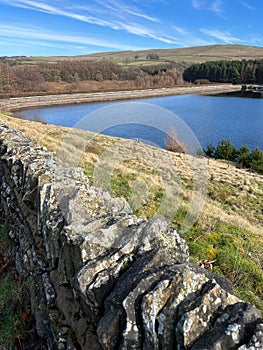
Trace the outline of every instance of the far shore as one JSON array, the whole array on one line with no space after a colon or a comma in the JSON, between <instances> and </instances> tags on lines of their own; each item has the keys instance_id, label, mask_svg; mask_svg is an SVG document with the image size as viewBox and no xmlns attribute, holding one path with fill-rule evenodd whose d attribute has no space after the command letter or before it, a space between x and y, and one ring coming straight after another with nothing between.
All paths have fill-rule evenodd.
<instances>
[{"instance_id":1,"label":"far shore","mask_svg":"<svg viewBox=\"0 0 263 350\"><path fill-rule=\"evenodd\" d=\"M210 95L231 92L240 91L241 87L240 85L223 84L213 84L209 85L193 85L168 88L150 89L141 90L119 91L96 92L90 93L78 93L54 95L35 96L23 97L18 97L6 99L0 99L0 111L13 111L40 107L72 104L89 103L110 101L156 97L169 96L173 95L194 94Z\"/></svg>"}]
</instances>

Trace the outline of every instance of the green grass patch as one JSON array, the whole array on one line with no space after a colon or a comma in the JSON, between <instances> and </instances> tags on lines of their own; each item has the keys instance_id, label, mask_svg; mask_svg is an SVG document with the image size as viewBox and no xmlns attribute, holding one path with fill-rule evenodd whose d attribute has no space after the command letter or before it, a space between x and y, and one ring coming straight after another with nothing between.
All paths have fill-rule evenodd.
<instances>
[{"instance_id":1,"label":"green grass patch","mask_svg":"<svg viewBox=\"0 0 263 350\"><path fill-rule=\"evenodd\" d=\"M8 273L7 275L1 278L0 283L0 344L5 346L9 349L14 349L15 339L17 335L17 331L15 328L17 320L20 319L22 314L21 309L17 309L16 307L19 303L19 301L21 294L21 286L15 279L13 273Z\"/></svg>"},{"instance_id":2,"label":"green grass patch","mask_svg":"<svg viewBox=\"0 0 263 350\"><path fill-rule=\"evenodd\" d=\"M103 144L96 138L92 138L94 139L89 140L85 148L85 152L87 153L91 153L96 155L100 155L104 152L105 148Z\"/></svg>"},{"instance_id":3,"label":"green grass patch","mask_svg":"<svg viewBox=\"0 0 263 350\"><path fill-rule=\"evenodd\" d=\"M94 163L85 162L83 168L84 173L89 179L91 186L93 183L93 177L94 167Z\"/></svg>"},{"instance_id":4,"label":"green grass patch","mask_svg":"<svg viewBox=\"0 0 263 350\"><path fill-rule=\"evenodd\" d=\"M17 275L14 267L14 263L12 259L12 242L8 235L8 230L6 225L2 225L0 228L0 304L0 345L1 345L10 350L20 349L24 349L24 346L31 336L29 336L32 325L31 310L26 304L25 298L29 296L25 291L25 285L21 276Z\"/></svg>"},{"instance_id":5,"label":"green grass patch","mask_svg":"<svg viewBox=\"0 0 263 350\"><path fill-rule=\"evenodd\" d=\"M7 347L9 349L14 349L14 341L16 334L15 325L16 321L21 315L21 313L16 306L21 294L21 284L16 281L13 269L9 268L3 268L4 265L3 260L10 256L12 249L11 245L11 241L8 235L8 229L6 225L2 225L0 228L0 257L2 261L1 267L0 284L0 344Z\"/></svg>"},{"instance_id":6,"label":"green grass patch","mask_svg":"<svg viewBox=\"0 0 263 350\"><path fill-rule=\"evenodd\" d=\"M231 200L230 202L229 198L239 191L238 190L233 184L223 182L215 181L211 181L209 184L208 190L208 194L210 198L219 202L225 206L226 205L231 205Z\"/></svg>"},{"instance_id":7,"label":"green grass patch","mask_svg":"<svg viewBox=\"0 0 263 350\"><path fill-rule=\"evenodd\" d=\"M142 186L140 194L138 190L138 194L136 197L137 201L139 197L139 200L136 209L136 203L133 204L132 207L135 207L135 211L134 211L137 216L140 216L145 218L148 219L154 216L157 212L160 207L164 195L164 191L162 187L156 188L155 191L150 190L150 191L151 192L147 193L143 187ZM148 194L147 198L148 199L145 198L147 194ZM140 198L141 195L141 200Z\"/></svg>"},{"instance_id":8,"label":"green grass patch","mask_svg":"<svg viewBox=\"0 0 263 350\"><path fill-rule=\"evenodd\" d=\"M215 260L213 273L214 272L229 279L233 283L235 294L246 301L256 305L259 309L263 310L263 302L262 298L263 292L263 247L259 243L262 238L237 226L229 225L219 220L212 228L210 232L206 234L196 225L185 235L189 246L191 258L194 263L207 260Z\"/></svg>"},{"instance_id":9,"label":"green grass patch","mask_svg":"<svg viewBox=\"0 0 263 350\"><path fill-rule=\"evenodd\" d=\"M114 169L113 175L111 181L111 190L113 195L117 197L122 197L126 198L129 202L131 199L132 190L131 187L131 182L135 180L135 175L122 172L120 169Z\"/></svg>"},{"instance_id":10,"label":"green grass patch","mask_svg":"<svg viewBox=\"0 0 263 350\"><path fill-rule=\"evenodd\" d=\"M10 238L8 234L8 226L4 224L5 225L0 225L0 254L9 253L10 253L10 248L11 250L10 243Z\"/></svg>"},{"instance_id":11,"label":"green grass patch","mask_svg":"<svg viewBox=\"0 0 263 350\"><path fill-rule=\"evenodd\" d=\"M206 228L200 226L199 222L195 223L191 229L185 233L185 237L188 243L190 251L191 261L197 264L202 261L209 260L207 261L216 260L213 266L213 272L227 278L233 283L235 295L246 301L255 305L263 311L263 262L263 246L259 243L262 238L246 230L239 226L229 224L216 217L206 223ZM129 171L133 170L133 173L129 173L119 169L114 170L111 184L113 196L124 197L132 204L134 193L141 206L135 212L136 215L148 218L152 217L157 213L164 196L164 188L153 186L152 187L148 177L147 187L140 187L140 179L144 179L143 175L147 174L153 176L154 171L146 166L140 171L137 165L132 162L129 165ZM239 185L217 181L213 181L209 183L209 196L224 208L231 208L235 203L235 198L242 190ZM179 230L185 219L188 210L189 198L183 198L173 220L172 224ZM252 195L248 190L242 201L243 206L249 200L247 211L251 215L252 207L255 206L255 213L259 212L258 204L259 196ZM190 193L193 188L192 181L183 178L182 184L184 193ZM137 183L138 188L138 192L134 192L133 183ZM147 195L147 199L140 198L140 196Z\"/></svg>"},{"instance_id":12,"label":"green grass patch","mask_svg":"<svg viewBox=\"0 0 263 350\"><path fill-rule=\"evenodd\" d=\"M247 218L250 222L254 222L260 225L262 222L263 193L263 182L255 181L252 187L250 184L246 185L240 183L238 184L234 184L226 182L212 180L209 182L208 191L208 196L213 200L217 202L223 209L230 210L234 211L241 216Z\"/></svg>"},{"instance_id":13,"label":"green grass patch","mask_svg":"<svg viewBox=\"0 0 263 350\"><path fill-rule=\"evenodd\" d=\"M225 277L233 283L235 295L248 302L254 304L263 311L263 268L262 264L263 258L263 249L262 238L236 224L230 224L211 212L211 216L207 220L201 217L185 235L190 251L191 261L197 264L201 261L208 260L217 260L213 265L213 272ZM121 167L113 170L110 182L110 193L116 197L124 197L131 205L136 215L149 219L157 214L165 195L162 182L156 169L142 160L131 159L122 163ZM260 226L262 222L263 192L263 185L262 181L241 180L233 180L229 173L229 178L220 180L210 179L208 186L208 198L217 206L227 213L236 214L252 223L254 222ZM181 201L171 224L179 230L184 222L193 190L193 181L188 177L181 176ZM84 169L92 184L94 164L86 162ZM91 154L99 155L97 144L94 149L88 149Z\"/></svg>"}]
</instances>

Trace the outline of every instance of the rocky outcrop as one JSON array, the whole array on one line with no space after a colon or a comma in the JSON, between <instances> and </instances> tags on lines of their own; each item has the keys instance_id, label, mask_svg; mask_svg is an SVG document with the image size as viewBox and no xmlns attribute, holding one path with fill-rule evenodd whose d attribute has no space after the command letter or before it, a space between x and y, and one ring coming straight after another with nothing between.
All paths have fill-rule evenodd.
<instances>
[{"instance_id":1,"label":"rocky outcrop","mask_svg":"<svg viewBox=\"0 0 263 350\"><path fill-rule=\"evenodd\" d=\"M263 326L260 311L231 294L231 285L227 280L189 262L187 244L177 231L160 219L145 221L135 216L125 200L111 197L105 190L92 187L88 180L78 168L67 168L49 152L35 144L16 131L0 124L1 184L1 199L11 228L10 235L16 243L16 265L19 273L23 274L30 291L31 307L35 315L37 331L43 342L41 349L194 349L242 349L263 349Z\"/></svg>"}]
</instances>

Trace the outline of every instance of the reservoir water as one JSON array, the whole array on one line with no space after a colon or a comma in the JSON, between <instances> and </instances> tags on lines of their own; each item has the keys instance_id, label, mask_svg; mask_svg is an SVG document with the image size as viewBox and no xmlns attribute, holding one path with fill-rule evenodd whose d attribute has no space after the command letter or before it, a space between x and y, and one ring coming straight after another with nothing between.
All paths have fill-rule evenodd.
<instances>
[{"instance_id":1,"label":"reservoir water","mask_svg":"<svg viewBox=\"0 0 263 350\"><path fill-rule=\"evenodd\" d=\"M263 151L263 99L190 95L174 96L151 98L130 101L84 104L41 108L23 111L24 116L32 121L36 115L43 119L48 123L62 126L82 128L114 136L141 139L164 147L164 137L163 133L173 126L174 117L174 128L178 131L178 120L182 120L190 128L203 148L210 144L216 145L220 140L229 138L236 147L246 145L253 149L258 147ZM120 116L116 119L116 113ZM147 107L144 112L145 103ZM141 113L137 114L139 109Z\"/></svg>"}]
</instances>

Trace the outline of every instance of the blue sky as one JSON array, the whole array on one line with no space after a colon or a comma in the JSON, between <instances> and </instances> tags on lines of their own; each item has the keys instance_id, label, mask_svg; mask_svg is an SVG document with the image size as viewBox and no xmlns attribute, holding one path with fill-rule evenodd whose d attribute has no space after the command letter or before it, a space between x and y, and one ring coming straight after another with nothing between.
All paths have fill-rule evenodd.
<instances>
[{"instance_id":1,"label":"blue sky","mask_svg":"<svg viewBox=\"0 0 263 350\"><path fill-rule=\"evenodd\" d=\"M263 5L263 0L125 0L72 0L0 0L0 56L25 55L29 56L48 55L76 55L107 51L132 50L158 48L170 48L217 44L235 44L259 46L263 47L263 27L262 23Z\"/></svg>"}]
</instances>

